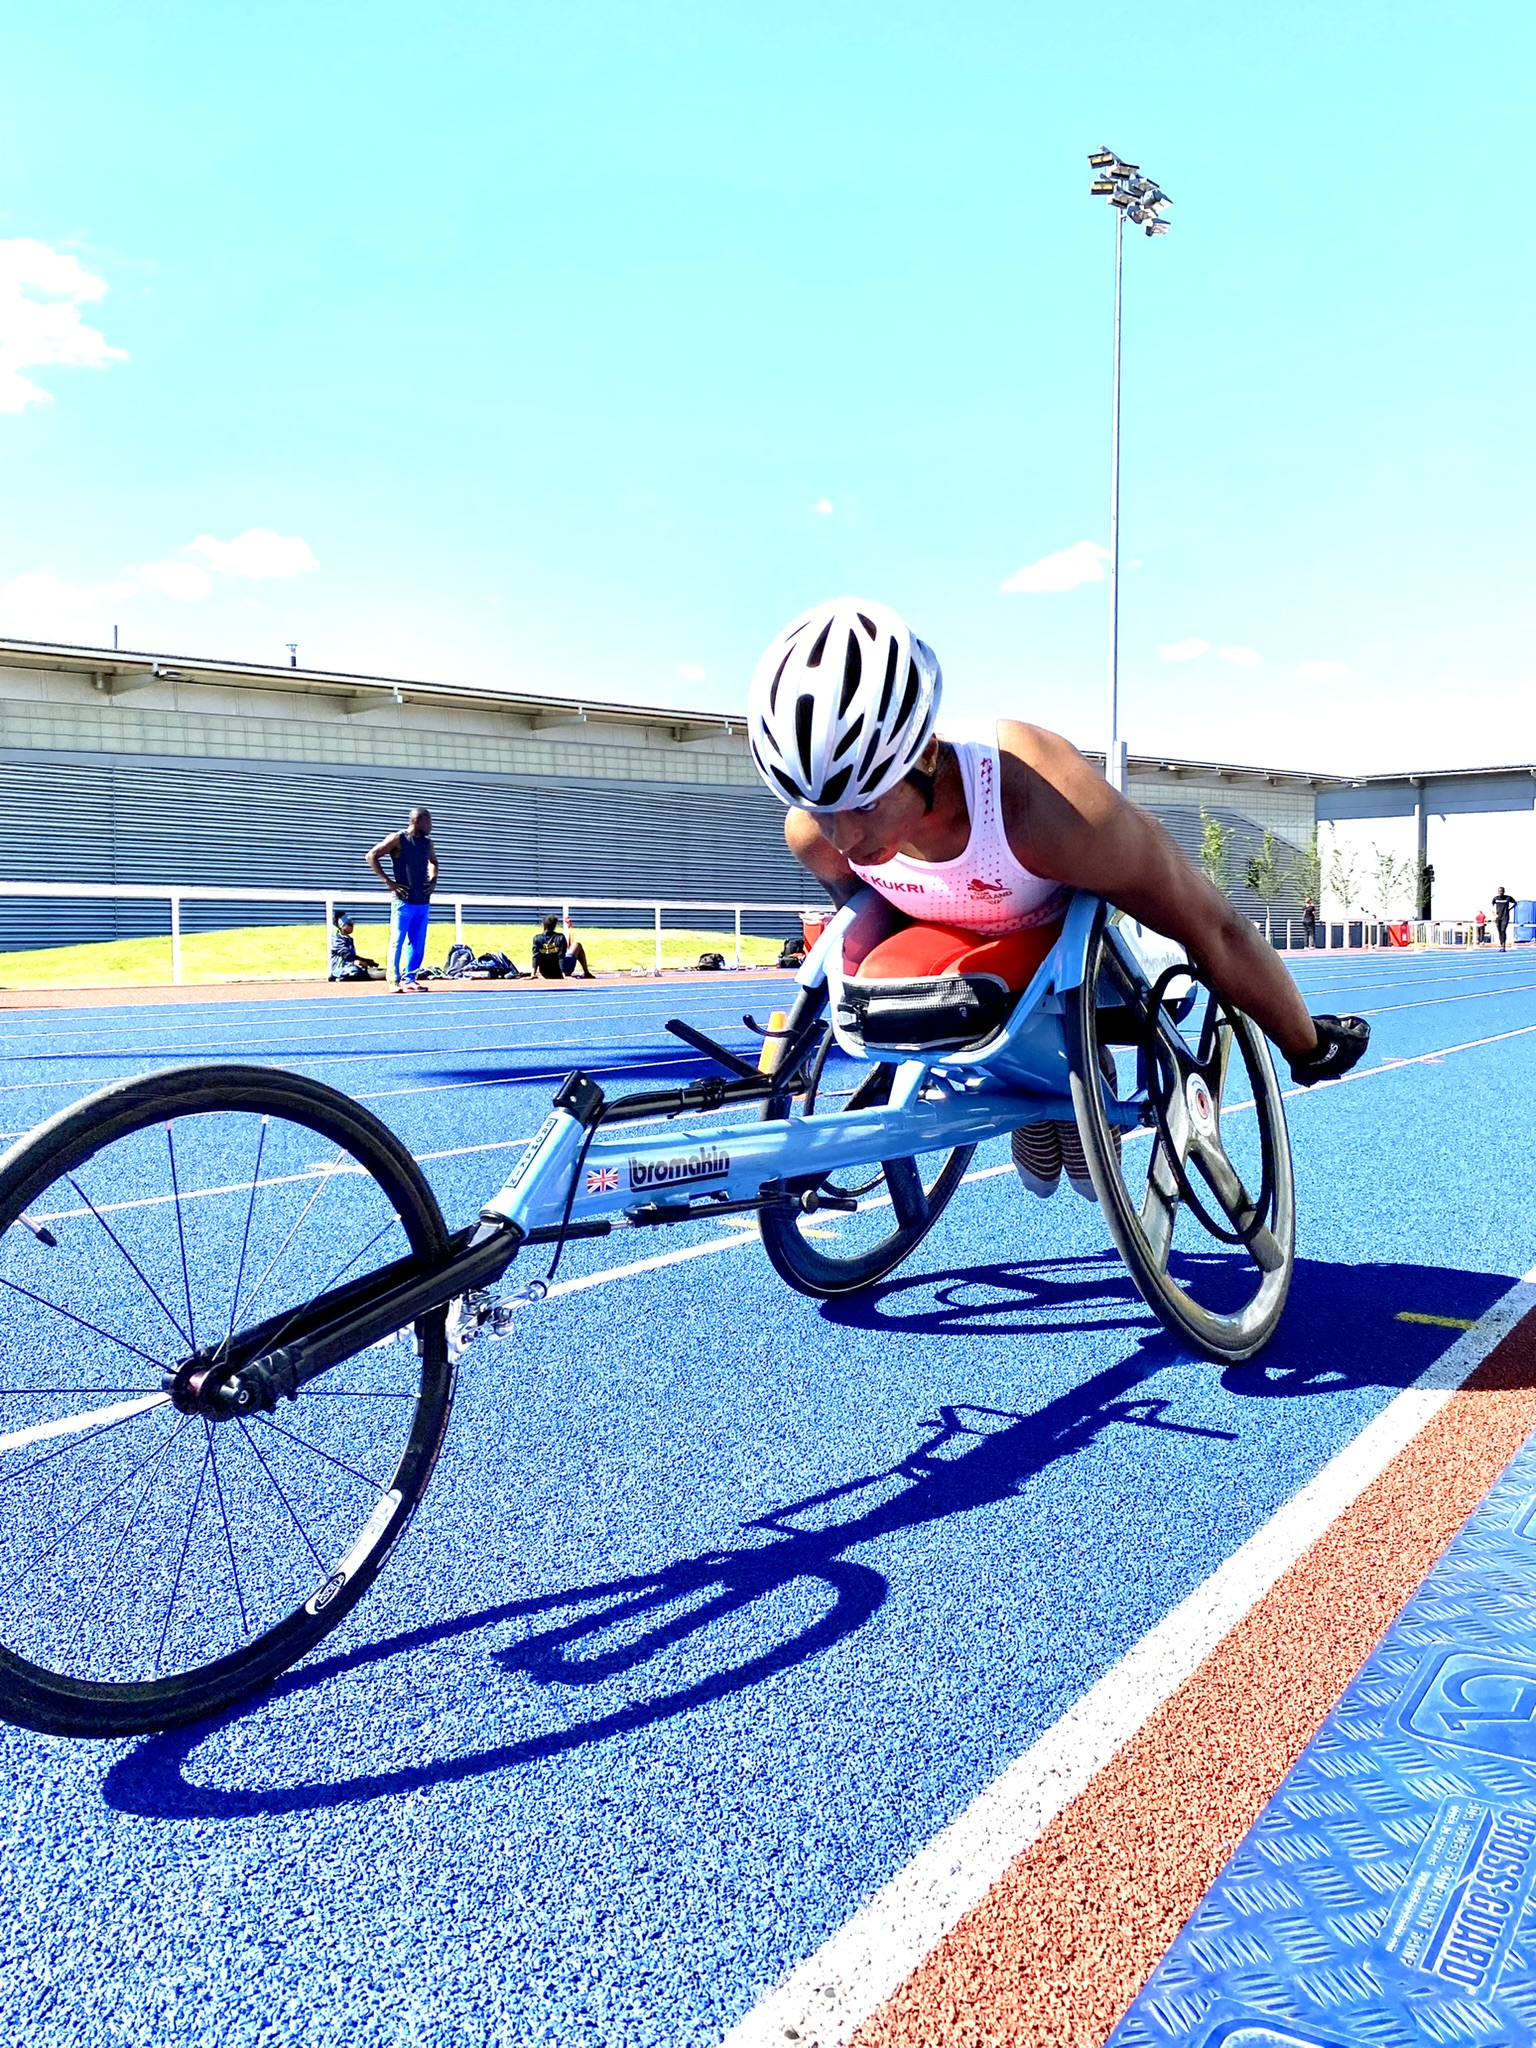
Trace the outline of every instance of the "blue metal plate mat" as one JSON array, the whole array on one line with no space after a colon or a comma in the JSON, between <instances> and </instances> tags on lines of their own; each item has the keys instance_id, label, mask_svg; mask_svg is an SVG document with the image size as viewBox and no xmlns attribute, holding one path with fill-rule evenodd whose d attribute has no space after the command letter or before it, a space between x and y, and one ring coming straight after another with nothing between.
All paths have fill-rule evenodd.
<instances>
[{"instance_id":1,"label":"blue metal plate mat","mask_svg":"<svg viewBox=\"0 0 1536 2048\"><path fill-rule=\"evenodd\" d=\"M1536 1491L1536 1437L1531 1438L1441 1557L1234 1854L1112 2036L1109 2048L1421 2048L1525 2048L1536 2040Z\"/></svg>"}]
</instances>

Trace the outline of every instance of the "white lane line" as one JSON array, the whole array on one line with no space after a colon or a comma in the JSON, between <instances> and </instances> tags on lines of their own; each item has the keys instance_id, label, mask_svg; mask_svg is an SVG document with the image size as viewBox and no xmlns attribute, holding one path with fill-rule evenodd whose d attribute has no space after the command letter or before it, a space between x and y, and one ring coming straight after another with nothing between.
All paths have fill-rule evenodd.
<instances>
[{"instance_id":1,"label":"white lane line","mask_svg":"<svg viewBox=\"0 0 1536 2048\"><path fill-rule=\"evenodd\" d=\"M163 1392L76 1414L62 1419L29 1426L0 1436L0 1452L20 1449L38 1443L122 1421L168 1404L171 1397Z\"/></svg>"},{"instance_id":2,"label":"white lane line","mask_svg":"<svg viewBox=\"0 0 1536 2048\"><path fill-rule=\"evenodd\" d=\"M795 2037L807 2048L841 2048L1168 1699L1280 1578L1423 1429L1479 1363L1536 1305L1534 1268L1236 1551L1127 1653L826 1942L753 2007L726 2035L721 2048L779 2048Z\"/></svg>"}]
</instances>

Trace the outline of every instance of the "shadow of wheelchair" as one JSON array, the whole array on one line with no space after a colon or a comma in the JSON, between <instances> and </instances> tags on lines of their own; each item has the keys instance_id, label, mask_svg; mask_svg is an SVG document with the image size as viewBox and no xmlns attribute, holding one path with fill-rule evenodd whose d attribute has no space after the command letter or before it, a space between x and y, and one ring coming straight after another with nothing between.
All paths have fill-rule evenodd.
<instances>
[{"instance_id":1,"label":"shadow of wheelchair","mask_svg":"<svg viewBox=\"0 0 1536 2048\"><path fill-rule=\"evenodd\" d=\"M1106 1430L1125 1427L1234 1442L1238 1432L1179 1423L1147 1383L1186 1356L1148 1315L1113 1253L990 1266L959 1277L906 1276L820 1311L839 1323L894 1333L1009 1338L1087 1318L1094 1331L1144 1326L1136 1351L1024 1414L963 1401L942 1404L917 1427L917 1440L896 1462L769 1508L744 1522L742 1544L675 1560L657 1569L506 1602L323 1658L286 1675L267 1694L215 1721L149 1739L112 1766L102 1785L107 1803L134 1814L209 1820L332 1808L523 1767L693 1713L822 1656L863 1628L887 1599L889 1580L848 1551L1016 1497L1048 1466L1081 1452ZM487 1631L524 1625L528 1632L489 1653L494 1665L541 1688L578 1692L620 1682L693 1646L703 1661L724 1648L728 1660L646 1696L469 1754L292 1787L223 1788L195 1784L186 1775L192 1754L216 1732L349 1674ZM1507 1277L1400 1265L1341 1267L1301 1261L1286 1324L1262 1358L1221 1374L1222 1386L1239 1397L1262 1400L1408 1385L1458 1336L1453 1326L1396 1321L1401 1310L1472 1320L1508 1288ZM765 1620L770 1635L788 1619L783 1634L730 1661L730 1638Z\"/></svg>"}]
</instances>

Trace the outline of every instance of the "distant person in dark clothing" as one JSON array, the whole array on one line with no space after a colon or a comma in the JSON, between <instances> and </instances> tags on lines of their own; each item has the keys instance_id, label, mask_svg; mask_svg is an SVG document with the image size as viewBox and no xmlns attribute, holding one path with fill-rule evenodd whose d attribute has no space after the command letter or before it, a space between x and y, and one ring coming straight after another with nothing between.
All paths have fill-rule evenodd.
<instances>
[{"instance_id":1,"label":"distant person in dark clothing","mask_svg":"<svg viewBox=\"0 0 1536 2048\"><path fill-rule=\"evenodd\" d=\"M568 927L562 931L559 917L552 915L544 919L541 931L535 935L532 946L532 967L535 977L556 980L575 975L578 969L582 978L593 978L581 941L573 940Z\"/></svg>"},{"instance_id":2,"label":"distant person in dark clothing","mask_svg":"<svg viewBox=\"0 0 1536 2048\"><path fill-rule=\"evenodd\" d=\"M1500 951L1507 950L1507 944L1509 921L1515 907L1515 900L1501 884L1492 902Z\"/></svg>"},{"instance_id":3,"label":"distant person in dark clothing","mask_svg":"<svg viewBox=\"0 0 1536 2048\"><path fill-rule=\"evenodd\" d=\"M357 952L353 935L354 927L352 919L343 912L337 914L330 941L328 979L334 982L366 981L383 978L383 970L376 961Z\"/></svg>"},{"instance_id":4,"label":"distant person in dark clothing","mask_svg":"<svg viewBox=\"0 0 1536 2048\"><path fill-rule=\"evenodd\" d=\"M1304 947L1309 949L1316 946L1317 907L1314 899L1309 895L1304 902L1302 915L1303 943Z\"/></svg>"},{"instance_id":5,"label":"distant person in dark clothing","mask_svg":"<svg viewBox=\"0 0 1536 2048\"><path fill-rule=\"evenodd\" d=\"M431 896L439 877L439 865L431 834L431 813L425 807L411 810L406 831L390 834L367 853L367 863L396 899L393 907L389 975L397 991L428 992L429 985L419 978L425 952ZM389 858L394 876L386 876L381 862Z\"/></svg>"}]
</instances>

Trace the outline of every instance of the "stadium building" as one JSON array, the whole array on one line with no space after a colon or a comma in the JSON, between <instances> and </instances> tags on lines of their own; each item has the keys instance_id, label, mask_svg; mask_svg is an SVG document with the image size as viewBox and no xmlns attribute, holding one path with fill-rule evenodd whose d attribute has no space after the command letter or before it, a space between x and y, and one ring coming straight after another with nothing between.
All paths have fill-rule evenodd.
<instances>
[{"instance_id":1,"label":"stadium building","mask_svg":"<svg viewBox=\"0 0 1536 2048\"><path fill-rule=\"evenodd\" d=\"M756 778L739 715L526 694L489 684L445 683L0 639L0 745L9 802L1 880L315 889L366 895L372 887L362 853L419 802L430 806L444 854L444 893L637 898L794 903L814 892L782 846L782 809ZM1367 870L1376 846L1401 859L1423 852L1436 870L1436 914L1469 915L1504 881L1517 896L1536 893L1536 769L1350 778L1132 756L1130 790L1194 855L1208 817L1225 826L1235 901L1257 916L1262 905L1241 879L1268 830L1286 862L1318 829L1356 848ZM0 947L59 943L164 930L163 904L0 898ZM293 906L186 905L185 928L295 920ZM1278 919L1300 913L1294 885L1270 905Z\"/></svg>"}]
</instances>

